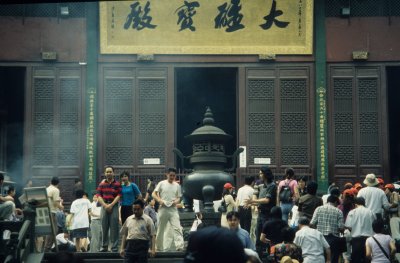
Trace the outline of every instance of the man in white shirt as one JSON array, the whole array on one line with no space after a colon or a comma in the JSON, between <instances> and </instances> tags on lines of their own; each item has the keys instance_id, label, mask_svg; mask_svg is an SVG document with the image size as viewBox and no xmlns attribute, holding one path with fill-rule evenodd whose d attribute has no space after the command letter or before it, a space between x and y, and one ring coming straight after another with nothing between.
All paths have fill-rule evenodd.
<instances>
[{"instance_id":1,"label":"man in white shirt","mask_svg":"<svg viewBox=\"0 0 400 263\"><path fill-rule=\"evenodd\" d=\"M345 227L351 231L351 238L352 236L351 245L352 248L351 253L351 263L360 263L367 262L365 252L365 245L366 239L374 234L372 228L372 224L375 219L375 215L373 214L371 210L365 207L365 201L363 197L355 197L354 201L356 208L350 211L346 219Z\"/></svg>"},{"instance_id":2,"label":"man in white shirt","mask_svg":"<svg viewBox=\"0 0 400 263\"><path fill-rule=\"evenodd\" d=\"M173 239L176 251L183 251L184 245L182 228L180 224L180 219L178 211L177 206L180 202L182 194L180 185L175 181L176 175L176 168L169 168L166 173L167 179L162 181L158 183L151 196L159 203L159 211L158 209L159 218L158 220L159 224L157 229L156 242L156 246L158 251L166 251L168 246L165 241L164 235L170 233L170 231L167 231L167 226L172 228L173 232Z\"/></svg>"},{"instance_id":3,"label":"man in white shirt","mask_svg":"<svg viewBox=\"0 0 400 263\"><path fill-rule=\"evenodd\" d=\"M368 174L363 182L367 187L362 188L358 193L356 197L363 197L365 200L365 206L371 210L378 218L382 218L383 214L382 206L386 209L390 208L391 206L383 190L378 187L379 182L374 174Z\"/></svg>"},{"instance_id":4,"label":"man in white shirt","mask_svg":"<svg viewBox=\"0 0 400 263\"><path fill-rule=\"evenodd\" d=\"M296 232L296 235L294 241L295 244L301 247L302 251L302 255L304 260L303 263L330 263L331 254L330 247L321 232L315 229L309 228L310 220L306 217L300 217L298 222L300 230ZM326 259L325 261L324 252L326 253Z\"/></svg>"},{"instance_id":5,"label":"man in white shirt","mask_svg":"<svg viewBox=\"0 0 400 263\"><path fill-rule=\"evenodd\" d=\"M93 195L93 200L91 204L90 219L91 219L90 224L91 239L90 240L90 252L98 252L100 251L102 242L101 243L102 234L102 230L100 217L101 213L101 205L102 204L98 203L98 199L96 194Z\"/></svg>"},{"instance_id":6,"label":"man in white shirt","mask_svg":"<svg viewBox=\"0 0 400 263\"><path fill-rule=\"evenodd\" d=\"M253 176L246 176L245 179L245 185L239 188L238 191L236 201L236 206L240 208L238 210L240 217L241 221L240 219L241 228L246 230L246 231L250 233L251 224L252 218L252 211L251 206L247 205L246 204L245 202L252 199L254 191L253 184L254 186L255 177Z\"/></svg>"},{"instance_id":7,"label":"man in white shirt","mask_svg":"<svg viewBox=\"0 0 400 263\"><path fill-rule=\"evenodd\" d=\"M50 210L50 218L52 221L52 227L54 228L53 233L57 233L56 228L57 228L56 215L57 211L62 210L64 208L61 201L60 194L60 190L58 189L59 181L58 177L53 177L51 180L51 185L46 188L47 194ZM54 243L54 236L52 235L47 235L45 241L45 252L51 251L50 250Z\"/></svg>"}]
</instances>

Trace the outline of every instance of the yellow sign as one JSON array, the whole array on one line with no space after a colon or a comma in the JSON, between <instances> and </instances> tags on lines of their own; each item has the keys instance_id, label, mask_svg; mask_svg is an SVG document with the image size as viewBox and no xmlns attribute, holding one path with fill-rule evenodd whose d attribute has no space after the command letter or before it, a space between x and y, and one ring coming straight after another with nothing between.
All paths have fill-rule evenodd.
<instances>
[{"instance_id":1,"label":"yellow sign","mask_svg":"<svg viewBox=\"0 0 400 263\"><path fill-rule=\"evenodd\" d=\"M135 1L116 1L100 2L100 23L101 53L108 54L257 54L312 54L313 0L154 0L139 0Z\"/></svg>"}]
</instances>

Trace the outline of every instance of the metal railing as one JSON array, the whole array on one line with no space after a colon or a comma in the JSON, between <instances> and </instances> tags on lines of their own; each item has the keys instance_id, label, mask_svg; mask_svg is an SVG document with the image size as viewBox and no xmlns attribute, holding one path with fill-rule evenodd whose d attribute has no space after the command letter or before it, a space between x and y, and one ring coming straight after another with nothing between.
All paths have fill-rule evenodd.
<instances>
[{"instance_id":1,"label":"metal railing","mask_svg":"<svg viewBox=\"0 0 400 263\"><path fill-rule=\"evenodd\" d=\"M31 231L30 231L33 226L32 222L29 220L25 220L19 232L12 232L9 240L7 241L6 246L7 255L4 263L24 262L28 256L31 252L31 245L34 240L30 236Z\"/></svg>"}]
</instances>

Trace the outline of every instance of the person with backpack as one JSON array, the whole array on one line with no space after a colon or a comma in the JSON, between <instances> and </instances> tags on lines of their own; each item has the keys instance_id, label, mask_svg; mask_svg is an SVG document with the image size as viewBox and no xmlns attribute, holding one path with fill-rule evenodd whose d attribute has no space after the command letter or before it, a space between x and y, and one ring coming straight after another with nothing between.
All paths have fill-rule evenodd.
<instances>
[{"instance_id":1,"label":"person with backpack","mask_svg":"<svg viewBox=\"0 0 400 263\"><path fill-rule=\"evenodd\" d=\"M291 168L287 168L285 171L285 179L281 181L278 185L277 190L277 201L276 203L281 207L282 213L282 220L288 222L288 219L290 211L291 211L294 204L294 197L295 189L297 186L297 182L294 178L294 170Z\"/></svg>"}]
</instances>

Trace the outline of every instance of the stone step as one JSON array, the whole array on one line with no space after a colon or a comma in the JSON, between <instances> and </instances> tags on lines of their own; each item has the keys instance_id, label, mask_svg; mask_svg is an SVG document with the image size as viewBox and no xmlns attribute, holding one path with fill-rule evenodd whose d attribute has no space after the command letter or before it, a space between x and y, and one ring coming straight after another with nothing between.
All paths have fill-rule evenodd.
<instances>
[{"instance_id":1,"label":"stone step","mask_svg":"<svg viewBox=\"0 0 400 263\"><path fill-rule=\"evenodd\" d=\"M108 263L114 262L118 263L123 262L123 260L118 253L106 252L90 253L86 252L84 253L74 253L78 256L85 260L85 262ZM158 252L154 258L149 258L148 262L156 263L157 262L168 263L183 262L184 254L183 252ZM48 263L50 258L56 255L56 253L45 253L43 258L42 263Z\"/></svg>"}]
</instances>

